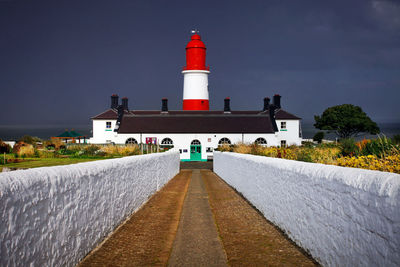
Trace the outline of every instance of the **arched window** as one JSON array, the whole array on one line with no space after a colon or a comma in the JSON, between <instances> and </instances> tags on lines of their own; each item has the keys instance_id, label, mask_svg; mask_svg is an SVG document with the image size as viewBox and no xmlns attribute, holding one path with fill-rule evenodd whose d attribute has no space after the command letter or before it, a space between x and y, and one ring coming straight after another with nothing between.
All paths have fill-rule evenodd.
<instances>
[{"instance_id":1,"label":"arched window","mask_svg":"<svg viewBox=\"0 0 400 267\"><path fill-rule=\"evenodd\" d=\"M192 141L191 144L192 145L201 145L200 141L196 139Z\"/></svg>"},{"instance_id":2,"label":"arched window","mask_svg":"<svg viewBox=\"0 0 400 267\"><path fill-rule=\"evenodd\" d=\"M172 139L168 138L164 138L161 142L161 147L173 147L173 143Z\"/></svg>"},{"instance_id":3,"label":"arched window","mask_svg":"<svg viewBox=\"0 0 400 267\"><path fill-rule=\"evenodd\" d=\"M133 145L134 144L138 144L136 139L132 138L128 138L125 143L125 144L129 144L128 145L130 144Z\"/></svg>"},{"instance_id":4,"label":"arched window","mask_svg":"<svg viewBox=\"0 0 400 267\"><path fill-rule=\"evenodd\" d=\"M230 145L231 143L231 141L227 138L223 137L225 138L221 138L218 143L218 145Z\"/></svg>"},{"instance_id":5,"label":"arched window","mask_svg":"<svg viewBox=\"0 0 400 267\"><path fill-rule=\"evenodd\" d=\"M260 145L267 145L267 142L265 138L260 137L255 140L255 144Z\"/></svg>"}]
</instances>

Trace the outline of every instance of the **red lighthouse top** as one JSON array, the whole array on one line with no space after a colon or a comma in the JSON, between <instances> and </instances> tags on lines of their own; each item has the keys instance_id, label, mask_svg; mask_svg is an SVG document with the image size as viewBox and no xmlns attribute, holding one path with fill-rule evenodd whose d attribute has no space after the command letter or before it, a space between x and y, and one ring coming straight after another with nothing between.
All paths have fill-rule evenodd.
<instances>
[{"instance_id":1,"label":"red lighthouse top","mask_svg":"<svg viewBox=\"0 0 400 267\"><path fill-rule=\"evenodd\" d=\"M209 70L209 67L205 65L206 59L206 48L205 44L201 41L201 37L198 33L194 33L191 37L191 41L187 44L186 49L186 67L184 67L184 70Z\"/></svg>"}]
</instances>

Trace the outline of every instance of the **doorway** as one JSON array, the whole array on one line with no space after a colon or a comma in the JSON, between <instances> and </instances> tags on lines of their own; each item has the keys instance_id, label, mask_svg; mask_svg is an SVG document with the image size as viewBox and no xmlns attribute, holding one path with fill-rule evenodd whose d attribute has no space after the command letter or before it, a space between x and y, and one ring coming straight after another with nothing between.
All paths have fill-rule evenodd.
<instances>
[{"instance_id":1,"label":"doorway","mask_svg":"<svg viewBox=\"0 0 400 267\"><path fill-rule=\"evenodd\" d=\"M196 139L192 141L190 147L190 161L201 161L201 144L199 140Z\"/></svg>"}]
</instances>

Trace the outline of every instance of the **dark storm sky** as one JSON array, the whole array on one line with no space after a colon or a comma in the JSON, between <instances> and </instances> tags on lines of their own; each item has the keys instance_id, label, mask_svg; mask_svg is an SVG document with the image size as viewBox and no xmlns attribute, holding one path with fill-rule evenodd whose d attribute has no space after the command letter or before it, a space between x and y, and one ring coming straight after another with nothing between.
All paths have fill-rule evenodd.
<instances>
[{"instance_id":1,"label":"dark storm sky","mask_svg":"<svg viewBox=\"0 0 400 267\"><path fill-rule=\"evenodd\" d=\"M0 125L15 124L86 124L90 118L109 107L109 97L113 93L128 97L130 109L160 109L162 96L169 98L169 109L181 109L183 80L181 70L185 63L185 46L189 40L191 28L198 28L207 48L207 63L211 68L209 79L211 109L223 109L223 98L230 96L232 110L262 109L262 98L277 93L282 95L282 107L308 121L329 106L347 103L358 105L373 119L380 122L400 122L400 1L381 0L321 1L182 1L62 0L44 1L0 0Z\"/></svg>"}]
</instances>

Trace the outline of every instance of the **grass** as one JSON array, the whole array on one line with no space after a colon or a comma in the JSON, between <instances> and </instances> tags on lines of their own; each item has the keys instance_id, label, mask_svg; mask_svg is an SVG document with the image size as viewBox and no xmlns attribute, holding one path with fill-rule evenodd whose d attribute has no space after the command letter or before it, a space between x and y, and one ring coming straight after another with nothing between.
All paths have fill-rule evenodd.
<instances>
[{"instance_id":1,"label":"grass","mask_svg":"<svg viewBox=\"0 0 400 267\"><path fill-rule=\"evenodd\" d=\"M91 161L100 160L105 159L103 158L25 158L23 162L13 163L8 163L5 165L0 165L0 173L4 167L9 168L32 168L43 167L61 165L65 165Z\"/></svg>"}]
</instances>

